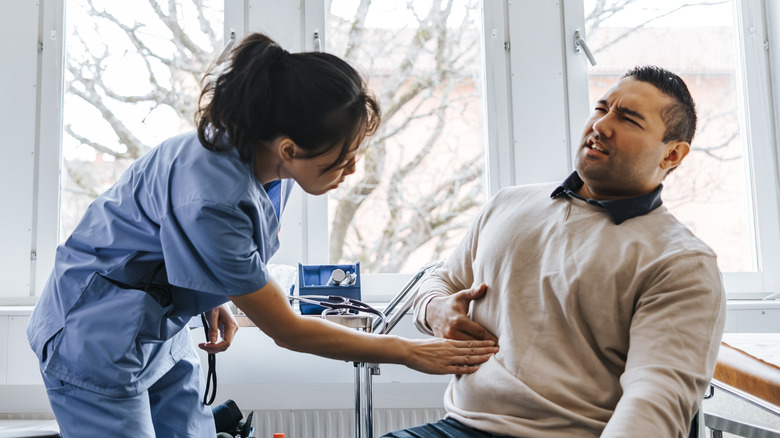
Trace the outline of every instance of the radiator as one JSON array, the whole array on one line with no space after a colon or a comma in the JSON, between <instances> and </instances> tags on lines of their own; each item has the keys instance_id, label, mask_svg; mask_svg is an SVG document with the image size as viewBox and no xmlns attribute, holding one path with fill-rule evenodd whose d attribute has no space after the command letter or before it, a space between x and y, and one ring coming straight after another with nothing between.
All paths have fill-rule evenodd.
<instances>
[{"instance_id":1,"label":"radiator","mask_svg":"<svg viewBox=\"0 0 780 438\"><path fill-rule=\"evenodd\" d=\"M355 438L355 422L354 411L350 409L334 409L332 410L270 410L254 411L253 423L255 428L254 436L258 438L271 438L275 432L282 432L286 434L286 438ZM374 436L378 438L390 431L416 426L424 423L437 421L443 418L445 411L439 408L411 408L407 409L375 409L373 414Z\"/></svg>"}]
</instances>

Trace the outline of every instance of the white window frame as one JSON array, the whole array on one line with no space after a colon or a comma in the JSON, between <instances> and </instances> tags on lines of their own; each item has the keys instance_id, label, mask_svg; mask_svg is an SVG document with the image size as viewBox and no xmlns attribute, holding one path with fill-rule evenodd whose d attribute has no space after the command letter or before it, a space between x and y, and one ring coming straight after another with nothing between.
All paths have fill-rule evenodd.
<instances>
[{"instance_id":1,"label":"white window frame","mask_svg":"<svg viewBox=\"0 0 780 438\"><path fill-rule=\"evenodd\" d=\"M587 94L587 59L574 51L573 33L585 27L582 0L555 2L485 1L483 6L485 93L486 178L489 197L505 186L562 179L572 170L572 158L590 105ZM3 250L15 263L0 263L0 274L6 280L0 288L0 304L32 304L44 286L52 267L58 236L64 54L64 0L42 0L36 4L10 3L6 29L16 39L1 46L4 53L20 60L15 71L35 72L35 92L24 94L3 112L12 116L5 131L18 133L17 143L28 147L21 155L12 150L14 159L20 159L18 179L0 187L4 199L17 199L19 192L28 191L21 204L7 205L7 213L0 216L0 228ZM754 190L757 272L723 274L729 298L761 298L780 291L780 215L780 150L775 129L780 122L780 91L773 88L771 83L780 83L780 69L771 70L773 60L780 68L780 30L766 26L769 21L780 23L780 4L763 0L736 0L743 69L738 74L742 76L743 89L746 137L751 145L748 159ZM314 33L319 33L321 47L327 49L324 0L244 0L225 2L225 37L235 32L237 39L249 31L265 31L290 50L315 50ZM283 221L283 247L273 261L289 265L327 263L327 198L305 195L299 188L292 196ZM364 275L364 296L380 301L395 293L410 275L406 274ZM32 26L38 31L28 34L20 30ZM34 108L34 122L30 123L31 111L23 108ZM6 83L4 90L14 90Z\"/></svg>"},{"instance_id":2,"label":"white window frame","mask_svg":"<svg viewBox=\"0 0 780 438\"><path fill-rule=\"evenodd\" d=\"M770 6L777 11L777 3L760 0L738 0L735 4L739 30L743 69L739 73L742 77L742 87L743 101L747 103L742 113L746 120L743 124L746 128L750 154L750 166L754 192L755 215L754 220L758 260L758 272L745 274L723 273L728 292L751 298L761 298L767 293L780 293L780 186L778 178L780 174L780 165L778 161L777 119L777 108L771 96L777 96L778 90L774 90L770 68L770 36L766 25ZM776 34L774 44L780 44ZM775 70L775 80L779 76Z\"/></svg>"},{"instance_id":3,"label":"white window frame","mask_svg":"<svg viewBox=\"0 0 780 438\"><path fill-rule=\"evenodd\" d=\"M489 196L503 187L515 184L514 150L511 137L511 92L509 64L507 6L504 2L484 1L483 39L485 50L484 64L494 67L486 70L484 87L486 91L483 109L487 121L484 135L489 148L486 152L486 170ZM314 50L314 33L319 34L321 47L327 51L327 34L325 22L325 2L321 0L299 0L283 3L266 0L247 0L242 8L250 18L238 19L239 13L226 12L226 25L228 34L233 29L265 32L290 50ZM275 263L295 265L299 262L306 264L328 264L328 249L327 198L323 196L310 196L297 188L288 204L288 208L283 219L282 244L279 252L271 261ZM363 297L374 302L386 301L402 288L412 273L393 274L362 274ZM279 21L267 8L283 8L282 15L292 17L297 10L301 18L276 29ZM241 28L235 23L249 22L254 24ZM567 148L561 147L565 154ZM254 13L261 10L265 13Z\"/></svg>"},{"instance_id":4,"label":"white window frame","mask_svg":"<svg viewBox=\"0 0 780 438\"><path fill-rule=\"evenodd\" d=\"M780 23L780 5L762 0L734 0L735 14L737 21L738 44L737 51L741 56L742 69L737 72L738 80L743 86L737 91L740 98L742 124L748 146L748 153L745 161L753 190L753 227L755 232L754 253L757 259L758 270L754 272L724 272L723 277L728 299L761 299L780 291L780 222L778 214L780 205L780 168L778 161L778 145L775 126L779 122L776 104L779 91L772 88L772 80L779 84L780 71L770 71L770 47L774 47L774 60L778 63L780 52L776 48L780 43L780 33L776 28L773 35L768 35L766 23L770 20ZM574 52L574 31L584 32L584 14L582 0L563 0L563 11L570 101L569 114L573 127L582 126L591 106L587 96L587 60L583 52ZM578 132L571 131L572 139L578 139ZM576 148L577 142L573 140L571 144Z\"/></svg>"},{"instance_id":5,"label":"white window frame","mask_svg":"<svg viewBox=\"0 0 780 438\"><path fill-rule=\"evenodd\" d=\"M33 304L43 288L53 265L58 233L60 150L62 126L62 102L64 50L64 0L41 0L37 2L9 2L4 5L3 17L0 21L3 32L2 52L5 57L13 60L14 68L5 70L0 113L7 124L2 130L6 135L3 170L0 187L0 197L3 201L3 213L0 217L0 277L4 280L0 286L0 305L13 304Z\"/></svg>"}]
</instances>

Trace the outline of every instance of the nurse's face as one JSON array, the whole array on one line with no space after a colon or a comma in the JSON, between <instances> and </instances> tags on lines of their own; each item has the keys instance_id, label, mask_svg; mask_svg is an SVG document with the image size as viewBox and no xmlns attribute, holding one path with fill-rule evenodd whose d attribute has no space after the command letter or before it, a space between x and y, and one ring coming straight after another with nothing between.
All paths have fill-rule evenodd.
<instances>
[{"instance_id":1,"label":"nurse's face","mask_svg":"<svg viewBox=\"0 0 780 438\"><path fill-rule=\"evenodd\" d=\"M350 147L349 151L341 162L331 167L340 154L340 150L336 148L324 154L309 158L298 158L292 157L287 163L287 170L289 174L305 192L314 195L320 195L337 188L345 179L349 175L354 173L356 169L356 164L360 157L359 152L360 142L356 140Z\"/></svg>"}]
</instances>

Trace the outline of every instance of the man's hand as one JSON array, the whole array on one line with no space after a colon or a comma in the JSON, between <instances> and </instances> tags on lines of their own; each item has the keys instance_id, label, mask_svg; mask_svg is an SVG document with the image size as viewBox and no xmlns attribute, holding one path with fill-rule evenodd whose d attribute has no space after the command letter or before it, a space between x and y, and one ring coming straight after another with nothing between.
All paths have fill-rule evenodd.
<instances>
[{"instance_id":1,"label":"man's hand","mask_svg":"<svg viewBox=\"0 0 780 438\"><path fill-rule=\"evenodd\" d=\"M464 340L488 340L497 341L496 337L481 325L471 320L467 315L471 301L481 298L487 292L487 286L482 283L479 287L463 290L447 297L438 297L431 300L428 304L426 310L426 320L435 336L449 339Z\"/></svg>"},{"instance_id":2,"label":"man's hand","mask_svg":"<svg viewBox=\"0 0 780 438\"><path fill-rule=\"evenodd\" d=\"M199 348L209 353L216 353L224 351L229 347L238 329L238 324L228 304L226 303L207 312L206 317L209 327L208 336L205 343L200 343ZM218 341L220 336L223 341Z\"/></svg>"}]
</instances>

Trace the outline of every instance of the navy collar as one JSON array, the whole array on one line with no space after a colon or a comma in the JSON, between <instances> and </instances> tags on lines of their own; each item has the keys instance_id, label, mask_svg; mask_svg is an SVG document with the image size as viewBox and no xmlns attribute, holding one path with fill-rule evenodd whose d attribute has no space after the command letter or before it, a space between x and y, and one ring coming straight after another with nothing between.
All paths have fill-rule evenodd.
<instances>
[{"instance_id":1,"label":"navy collar","mask_svg":"<svg viewBox=\"0 0 780 438\"><path fill-rule=\"evenodd\" d=\"M612 219L618 225L632 218L646 214L662 205L661 194L663 184L650 193L636 197L601 201L583 198L577 193L584 183L575 170L560 186L555 189L551 195L553 199L557 198L563 194L583 200L590 204L599 206L605 209Z\"/></svg>"}]
</instances>

